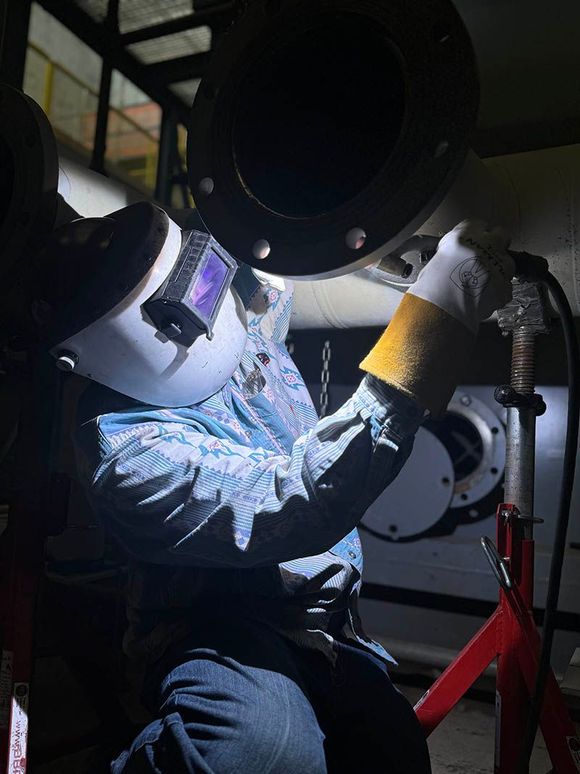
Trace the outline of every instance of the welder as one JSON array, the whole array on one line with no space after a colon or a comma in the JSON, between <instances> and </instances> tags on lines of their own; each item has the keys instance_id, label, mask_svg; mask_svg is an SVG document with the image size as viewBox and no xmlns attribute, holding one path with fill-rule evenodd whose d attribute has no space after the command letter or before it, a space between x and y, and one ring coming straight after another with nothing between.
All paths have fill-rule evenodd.
<instances>
[{"instance_id":1,"label":"welder","mask_svg":"<svg viewBox=\"0 0 580 774\"><path fill-rule=\"evenodd\" d=\"M303 380L285 346L292 304L292 282L258 273L235 260L207 232L200 218L181 231L160 208L142 202L105 218L74 222L56 232L48 248L51 282L44 285L41 300L50 317L50 351L60 366L92 381L83 396L75 439L80 472L93 506L114 539L131 557L125 650L144 672L143 699L153 719L112 764L112 773L171 772L314 774L325 772L430 772L427 745L412 708L389 679L390 654L365 634L356 608L363 567L357 525L371 503L387 488L404 465L422 420L443 414L483 321L509 300L514 267L503 232L476 221L464 221L440 240L438 250L405 295L382 337L361 364L363 379L351 398L332 415L319 420Z\"/></svg>"}]
</instances>

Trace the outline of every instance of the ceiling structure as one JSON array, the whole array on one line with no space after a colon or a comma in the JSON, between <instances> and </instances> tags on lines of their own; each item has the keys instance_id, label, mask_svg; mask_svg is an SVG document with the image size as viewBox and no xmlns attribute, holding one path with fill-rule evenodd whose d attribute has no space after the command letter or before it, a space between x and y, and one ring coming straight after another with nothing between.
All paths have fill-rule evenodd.
<instances>
[{"instance_id":1,"label":"ceiling structure","mask_svg":"<svg viewBox=\"0 0 580 774\"><path fill-rule=\"evenodd\" d=\"M234 2L216 1L171 0L163 3L152 0L116 0L118 21L113 24L108 16L109 0L68 0L65 4L58 0L38 0L41 5L89 46L165 109L173 112L179 121L186 124L188 111L208 61L212 45L221 32L230 25L234 17Z\"/></svg>"},{"instance_id":2,"label":"ceiling structure","mask_svg":"<svg viewBox=\"0 0 580 774\"><path fill-rule=\"evenodd\" d=\"M479 125L473 136L473 147L482 157L580 142L580 48L575 40L580 24L580 4L575 0L559 0L557 12L547 12L545 0L454 0L471 35L479 62L482 90ZM99 54L181 122L187 124L189 109L218 37L235 19L237 0L81 0L39 0L40 4ZM117 18L113 23L107 9L113 9Z\"/></svg>"}]
</instances>

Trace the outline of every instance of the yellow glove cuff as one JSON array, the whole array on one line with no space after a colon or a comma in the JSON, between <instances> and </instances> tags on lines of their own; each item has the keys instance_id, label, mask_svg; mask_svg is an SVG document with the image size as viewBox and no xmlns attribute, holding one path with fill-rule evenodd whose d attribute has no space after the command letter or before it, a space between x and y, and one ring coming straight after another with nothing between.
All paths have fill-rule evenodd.
<instances>
[{"instance_id":1,"label":"yellow glove cuff","mask_svg":"<svg viewBox=\"0 0 580 774\"><path fill-rule=\"evenodd\" d=\"M437 417L443 414L457 385L461 366L471 353L475 339L474 334L458 321L430 302L407 293L402 300L384 334L360 365L362 369L396 388L431 412L432 416Z\"/></svg>"}]
</instances>

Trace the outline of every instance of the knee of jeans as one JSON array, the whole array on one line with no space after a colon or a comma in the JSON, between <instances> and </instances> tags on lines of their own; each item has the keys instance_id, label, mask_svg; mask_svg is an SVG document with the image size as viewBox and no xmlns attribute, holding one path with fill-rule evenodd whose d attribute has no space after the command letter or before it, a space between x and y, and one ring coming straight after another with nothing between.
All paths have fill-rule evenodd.
<instances>
[{"instance_id":1,"label":"knee of jeans","mask_svg":"<svg viewBox=\"0 0 580 774\"><path fill-rule=\"evenodd\" d=\"M163 708L166 723L170 717L174 724L178 718L195 749L216 771L257 772L268 774L325 774L324 738L311 705L296 684L289 679L279 675L269 687L247 684L235 697L231 692L200 695L196 687L182 685L168 697Z\"/></svg>"},{"instance_id":2,"label":"knee of jeans","mask_svg":"<svg viewBox=\"0 0 580 774\"><path fill-rule=\"evenodd\" d=\"M292 705L285 707L278 705L272 707L266 723L263 708L255 713L253 720L253 728L248 728L245 747L246 753L256 764L252 770L276 774L302 774L307 771L311 774L326 774L324 747L324 736L313 713Z\"/></svg>"}]
</instances>

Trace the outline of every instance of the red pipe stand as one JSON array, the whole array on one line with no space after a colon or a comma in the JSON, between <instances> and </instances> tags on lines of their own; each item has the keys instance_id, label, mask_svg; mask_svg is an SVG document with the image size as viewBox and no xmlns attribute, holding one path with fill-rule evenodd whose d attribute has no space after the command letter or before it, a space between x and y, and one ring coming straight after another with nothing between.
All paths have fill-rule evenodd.
<instances>
[{"instance_id":1,"label":"red pipe stand","mask_svg":"<svg viewBox=\"0 0 580 774\"><path fill-rule=\"evenodd\" d=\"M513 505L501 504L497 512L498 574L502 577L499 605L491 617L414 708L427 736L434 730L493 660L497 658L496 713L496 741L494 770L496 774L515 774L529 708L529 700L534 688L539 656L540 638L533 619L532 602L534 555L534 541L522 539L517 511ZM580 770L580 742L554 675L550 671L540 723L542 731L556 774L578 774Z\"/></svg>"},{"instance_id":2,"label":"red pipe stand","mask_svg":"<svg viewBox=\"0 0 580 774\"><path fill-rule=\"evenodd\" d=\"M537 334L549 332L548 301L541 283L518 280L514 284L513 301L498 313L500 329L513 334L511 384L496 389L496 400L507 408L507 441L504 503L497 508L497 548L488 537L482 538L482 546L500 586L499 604L491 617L417 704L415 710L427 736L442 721L493 660L497 658L496 703L495 774L517 774L540 659L541 639L533 619L534 557L533 525L539 521L533 515L536 417L546 411L541 396L535 394L535 339ZM540 718L540 726L556 774L578 774L580 770L580 744L554 674L549 671Z\"/></svg>"}]
</instances>

